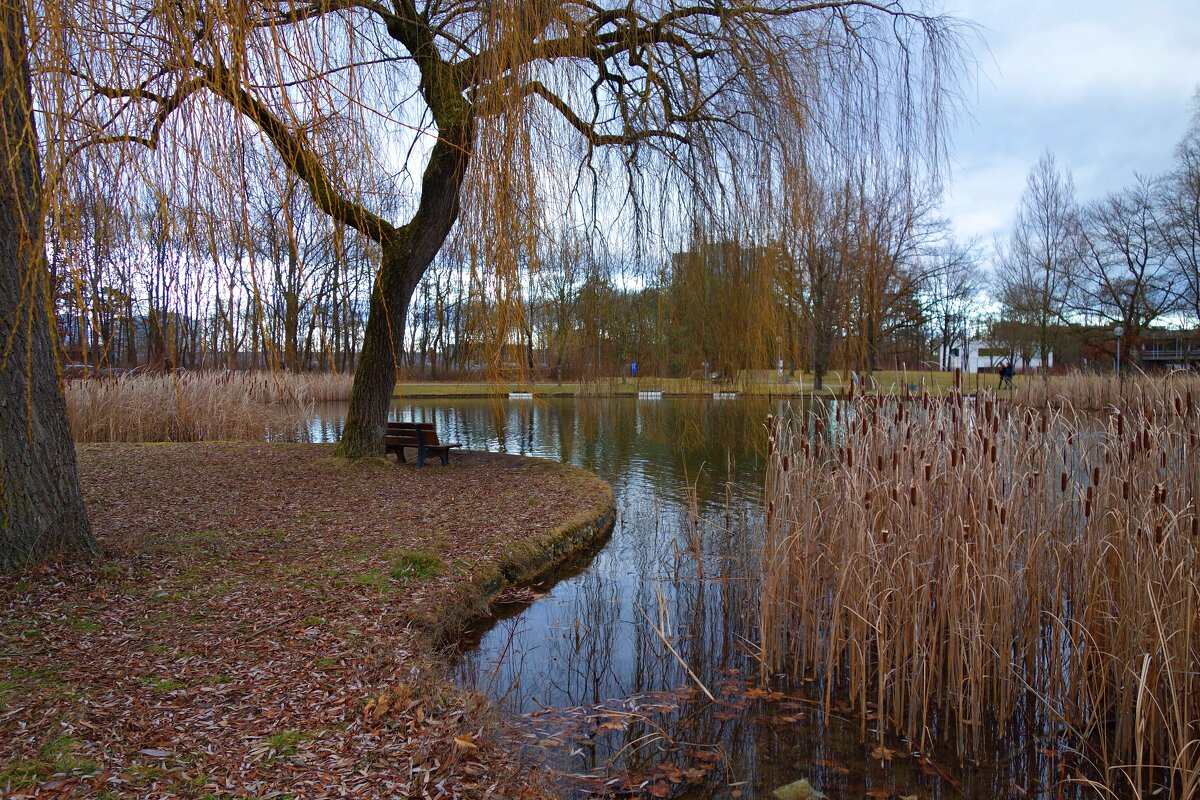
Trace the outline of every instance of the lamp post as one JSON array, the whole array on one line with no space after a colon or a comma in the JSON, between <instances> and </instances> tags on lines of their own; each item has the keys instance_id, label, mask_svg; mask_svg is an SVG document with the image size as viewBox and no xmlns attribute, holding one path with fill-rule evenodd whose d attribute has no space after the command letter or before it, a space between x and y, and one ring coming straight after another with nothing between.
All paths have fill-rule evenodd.
<instances>
[{"instance_id":1,"label":"lamp post","mask_svg":"<svg viewBox=\"0 0 1200 800\"><path fill-rule=\"evenodd\" d=\"M1116 338L1116 370L1119 376L1120 375L1121 369L1121 341L1124 331L1123 326L1118 326L1114 328L1113 333Z\"/></svg>"}]
</instances>

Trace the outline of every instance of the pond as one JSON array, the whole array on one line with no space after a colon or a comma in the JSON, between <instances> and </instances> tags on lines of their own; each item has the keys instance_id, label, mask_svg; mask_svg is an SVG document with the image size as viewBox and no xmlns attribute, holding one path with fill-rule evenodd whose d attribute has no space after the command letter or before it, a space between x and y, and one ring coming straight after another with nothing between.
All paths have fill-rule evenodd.
<instances>
[{"instance_id":1,"label":"pond","mask_svg":"<svg viewBox=\"0 0 1200 800\"><path fill-rule=\"evenodd\" d=\"M1048 741L1030 737L1017 744L998 743L987 765L963 764L946 751L916 753L910 744L879 734L876 721L858 716L835 700L827 714L803 681L770 676L764 690L756 658L756 593L767 414L787 413L786 400L689 398L641 399L442 399L394 402L392 419L436 422L441 438L475 449L556 459L593 471L613 485L618 517L611 539L540 586L514 596L465 640L455 676L462 684L485 693L504 711L507 731L520 751L558 776L567 795L586 797L606 793L666 797L769 797L775 788L803 779L832 797L987 797L1048 795L1060 776ZM345 407L319 408L307 431L312 441L332 441L339 435Z\"/></svg>"}]
</instances>

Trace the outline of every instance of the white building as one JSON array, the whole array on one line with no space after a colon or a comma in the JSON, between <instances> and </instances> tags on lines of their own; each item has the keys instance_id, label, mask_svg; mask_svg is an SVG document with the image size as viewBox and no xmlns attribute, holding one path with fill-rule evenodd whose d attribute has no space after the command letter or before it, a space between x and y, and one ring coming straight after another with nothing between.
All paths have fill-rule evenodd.
<instances>
[{"instance_id":1,"label":"white building","mask_svg":"<svg viewBox=\"0 0 1200 800\"><path fill-rule=\"evenodd\" d=\"M1007 348L985 340L974 340L969 342L964 350L961 345L951 349L949 363L961 367L963 373L992 372L1000 365L1012 361L1017 370L1036 370L1041 368L1043 364L1041 354L1037 353L1027 361ZM1054 366L1054 354L1050 351L1045 363L1049 368Z\"/></svg>"}]
</instances>

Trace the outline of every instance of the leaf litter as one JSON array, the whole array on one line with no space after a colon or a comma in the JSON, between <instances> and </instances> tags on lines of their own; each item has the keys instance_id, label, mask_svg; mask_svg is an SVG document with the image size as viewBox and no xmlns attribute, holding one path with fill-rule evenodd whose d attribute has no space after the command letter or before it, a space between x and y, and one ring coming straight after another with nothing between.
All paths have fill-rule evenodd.
<instances>
[{"instance_id":1,"label":"leaf litter","mask_svg":"<svg viewBox=\"0 0 1200 800\"><path fill-rule=\"evenodd\" d=\"M106 553L101 561L49 563L23 576L0 578L0 795L15 797L367 797L492 798L553 796L548 783L495 737L496 721L487 700L448 683L444 659L434 645L481 611L473 586L480 577L494 573L510 542L528 540L612 502L608 487L589 473L545 462L478 453L455 455L450 468L417 468L372 460L354 464L335 460L329 446L212 443L180 445L80 445L81 478L93 527ZM441 568L415 574L397 561L411 553L434 554Z\"/></svg>"}]
</instances>

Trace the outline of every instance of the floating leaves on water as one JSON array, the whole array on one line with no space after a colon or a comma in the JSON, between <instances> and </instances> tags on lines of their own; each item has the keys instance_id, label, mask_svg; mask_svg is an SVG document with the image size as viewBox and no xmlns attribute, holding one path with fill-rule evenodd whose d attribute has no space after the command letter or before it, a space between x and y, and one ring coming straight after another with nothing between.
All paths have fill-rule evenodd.
<instances>
[{"instance_id":1,"label":"floating leaves on water","mask_svg":"<svg viewBox=\"0 0 1200 800\"><path fill-rule=\"evenodd\" d=\"M879 745L872 750L870 756L873 759L884 761L889 761L897 755L897 751L882 745Z\"/></svg>"}]
</instances>

